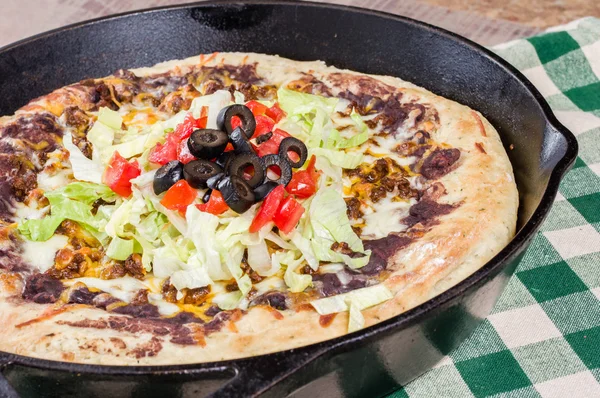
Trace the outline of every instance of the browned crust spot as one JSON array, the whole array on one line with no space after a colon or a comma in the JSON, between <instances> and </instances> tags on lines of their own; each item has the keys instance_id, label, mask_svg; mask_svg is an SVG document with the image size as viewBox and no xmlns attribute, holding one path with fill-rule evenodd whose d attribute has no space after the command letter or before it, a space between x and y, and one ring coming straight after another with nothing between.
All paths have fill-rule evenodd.
<instances>
[{"instance_id":1,"label":"browned crust spot","mask_svg":"<svg viewBox=\"0 0 600 398\"><path fill-rule=\"evenodd\" d=\"M474 111L472 109L471 113L475 119L477 123L480 130L482 136L487 137L486 131L482 121L478 114Z\"/></svg>"},{"instance_id":2,"label":"browned crust spot","mask_svg":"<svg viewBox=\"0 0 600 398\"><path fill-rule=\"evenodd\" d=\"M483 143L477 142L476 141L475 146L481 153L486 154L488 153L485 151Z\"/></svg>"},{"instance_id":3,"label":"browned crust spot","mask_svg":"<svg viewBox=\"0 0 600 398\"><path fill-rule=\"evenodd\" d=\"M142 343L138 345L133 349L126 354L128 355L137 358L137 359L145 357L153 357L157 355L161 351L163 347L161 342L158 338L153 336L148 342Z\"/></svg>"},{"instance_id":4,"label":"browned crust spot","mask_svg":"<svg viewBox=\"0 0 600 398\"><path fill-rule=\"evenodd\" d=\"M331 313L333 314L321 315L319 318L319 323L321 327L325 328L330 326L334 320L337 314L338 313Z\"/></svg>"}]
</instances>

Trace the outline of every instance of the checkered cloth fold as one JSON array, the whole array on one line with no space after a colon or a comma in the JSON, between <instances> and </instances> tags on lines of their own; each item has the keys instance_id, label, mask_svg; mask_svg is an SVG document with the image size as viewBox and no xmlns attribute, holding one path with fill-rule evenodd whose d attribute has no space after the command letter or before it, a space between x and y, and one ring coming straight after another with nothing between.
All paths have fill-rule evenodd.
<instances>
[{"instance_id":1,"label":"checkered cloth fold","mask_svg":"<svg viewBox=\"0 0 600 398\"><path fill-rule=\"evenodd\" d=\"M476 330L472 336L434 368L387 398L489 397L528 397L559 398L600 397L600 19L586 18L550 30L537 36L500 45L492 49L521 71L538 89L549 103L558 119L576 135L580 146L580 153L572 171L567 174L559 189L559 194L549 215L491 314Z\"/></svg>"}]
</instances>

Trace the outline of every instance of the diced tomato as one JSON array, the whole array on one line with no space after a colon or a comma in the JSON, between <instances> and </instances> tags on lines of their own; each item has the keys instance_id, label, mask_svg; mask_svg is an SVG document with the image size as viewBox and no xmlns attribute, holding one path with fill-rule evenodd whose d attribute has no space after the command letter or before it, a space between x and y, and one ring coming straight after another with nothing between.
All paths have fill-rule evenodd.
<instances>
[{"instance_id":1,"label":"diced tomato","mask_svg":"<svg viewBox=\"0 0 600 398\"><path fill-rule=\"evenodd\" d=\"M140 175L141 173L137 160L129 162L116 151L111 158L109 164L104 173L102 179L103 183L110 187L117 194L124 197L129 197L132 193L131 184L130 180Z\"/></svg>"},{"instance_id":2,"label":"diced tomato","mask_svg":"<svg viewBox=\"0 0 600 398\"><path fill-rule=\"evenodd\" d=\"M185 143L192 133L195 128L206 128L207 116L203 116L198 119L193 118L192 113L188 113L185 117L183 122L177 125L174 131L166 136L165 144L158 143L151 151L149 155L149 161L158 164L163 165L173 160L177 159L185 163L195 159L189 152ZM202 107L201 114L207 113L207 107Z\"/></svg>"},{"instance_id":3,"label":"diced tomato","mask_svg":"<svg viewBox=\"0 0 600 398\"><path fill-rule=\"evenodd\" d=\"M213 190L210 197L208 202L203 204L197 204L196 207L201 211L210 213L215 215L219 215L223 213L229 209L229 208L224 199L222 195L219 191Z\"/></svg>"},{"instance_id":4,"label":"diced tomato","mask_svg":"<svg viewBox=\"0 0 600 398\"><path fill-rule=\"evenodd\" d=\"M169 162L169 161L177 159L179 140L172 134L167 134L166 140L164 144L159 143L154 147L151 150L148 158L150 162L159 164L163 165Z\"/></svg>"},{"instance_id":5,"label":"diced tomato","mask_svg":"<svg viewBox=\"0 0 600 398\"><path fill-rule=\"evenodd\" d=\"M277 123L286 115L284 111L279 107L278 103L275 103L272 107L268 108L264 113L269 117L275 121Z\"/></svg>"},{"instance_id":6,"label":"diced tomato","mask_svg":"<svg viewBox=\"0 0 600 398\"><path fill-rule=\"evenodd\" d=\"M284 199L279 208L273 220L278 229L283 232L288 235L296 226L298 222L302 216L305 210L303 206L291 196Z\"/></svg>"},{"instance_id":7,"label":"diced tomato","mask_svg":"<svg viewBox=\"0 0 600 398\"><path fill-rule=\"evenodd\" d=\"M202 129L206 128L208 116L204 116L196 120L195 127L201 129Z\"/></svg>"},{"instance_id":8,"label":"diced tomato","mask_svg":"<svg viewBox=\"0 0 600 398\"><path fill-rule=\"evenodd\" d=\"M184 164L186 164L190 162L191 161L196 159L191 153L188 146L188 139L187 139L180 142L177 148L177 159Z\"/></svg>"},{"instance_id":9,"label":"diced tomato","mask_svg":"<svg viewBox=\"0 0 600 398\"><path fill-rule=\"evenodd\" d=\"M236 116L234 116L231 118L231 122L232 130L233 130L238 127L242 126L242 122L240 118Z\"/></svg>"},{"instance_id":10,"label":"diced tomato","mask_svg":"<svg viewBox=\"0 0 600 398\"><path fill-rule=\"evenodd\" d=\"M266 114L265 113L269 108L266 106L256 101L252 100L245 104L252 112L254 116L262 115Z\"/></svg>"},{"instance_id":11,"label":"diced tomato","mask_svg":"<svg viewBox=\"0 0 600 398\"><path fill-rule=\"evenodd\" d=\"M177 125L174 132L170 134L173 135L177 142L179 142L190 137L195 127L197 122L192 115L192 113L188 113L185 117L183 122Z\"/></svg>"},{"instance_id":12,"label":"diced tomato","mask_svg":"<svg viewBox=\"0 0 600 398\"><path fill-rule=\"evenodd\" d=\"M279 151L279 147L282 140L287 137L291 137L291 135L284 131L280 129L273 130L273 135L270 139L256 147L257 154L261 157L270 154L277 154Z\"/></svg>"},{"instance_id":13,"label":"diced tomato","mask_svg":"<svg viewBox=\"0 0 600 398\"><path fill-rule=\"evenodd\" d=\"M251 138L255 138L260 135L265 134L269 132L274 128L275 122L269 117L261 115L257 115L256 117L255 115L256 127L255 132Z\"/></svg>"},{"instance_id":14,"label":"diced tomato","mask_svg":"<svg viewBox=\"0 0 600 398\"><path fill-rule=\"evenodd\" d=\"M314 155L310 159L307 169L294 173L291 180L286 187L286 191L290 194L294 195L299 198L307 198L313 195L317 189L317 184L320 173L314 168L316 159Z\"/></svg>"},{"instance_id":15,"label":"diced tomato","mask_svg":"<svg viewBox=\"0 0 600 398\"><path fill-rule=\"evenodd\" d=\"M168 209L178 211L182 214L185 213L187 206L193 203L197 196L198 191L190 186L185 180L180 180L171 187L166 193L160 203Z\"/></svg>"},{"instance_id":16,"label":"diced tomato","mask_svg":"<svg viewBox=\"0 0 600 398\"><path fill-rule=\"evenodd\" d=\"M200 119L207 117L208 117L208 106L202 106L200 114ZM201 128L203 127L198 127Z\"/></svg>"},{"instance_id":17,"label":"diced tomato","mask_svg":"<svg viewBox=\"0 0 600 398\"><path fill-rule=\"evenodd\" d=\"M249 229L251 233L257 232L265 225L269 222L272 221L279 208L280 204L284 197L285 193L283 185L279 185L269 193L263 202Z\"/></svg>"}]
</instances>

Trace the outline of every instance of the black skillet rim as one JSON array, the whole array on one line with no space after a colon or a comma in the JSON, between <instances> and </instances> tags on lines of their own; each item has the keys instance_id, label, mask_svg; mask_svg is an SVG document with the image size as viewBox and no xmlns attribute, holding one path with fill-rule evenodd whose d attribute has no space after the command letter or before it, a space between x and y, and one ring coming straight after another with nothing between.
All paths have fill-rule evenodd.
<instances>
[{"instance_id":1,"label":"black skillet rim","mask_svg":"<svg viewBox=\"0 0 600 398\"><path fill-rule=\"evenodd\" d=\"M5 51L42 38L84 26L140 14L147 14L173 9L183 9L201 6L254 4L261 5L280 5L318 7L371 15L408 24L460 43L471 50L484 56L503 69L524 87L534 98L541 109L546 123L546 130L551 129L563 136L567 145L564 156L554 166L539 204L531 217L516 234L506 247L474 273L456 285L431 299L408 311L359 331L321 342L309 345L257 356L222 361L194 363L179 365L134 365L96 365L50 360L0 351L2 357L1 364L15 364L53 370L72 372L75 368L78 372L111 375L140 375L156 373L165 374L178 374L191 372L195 374L225 372L247 361L253 360L260 361L267 360L275 355L300 354L304 352L314 357L344 345L350 345L393 329L404 327L417 323L431 312L457 298L469 290L483 283L497 271L516 257L529 240L537 231L548 214L556 196L561 179L574 163L578 152L578 144L574 135L556 119L548 104L540 93L524 75L506 61L484 47L454 33L418 20L385 12L344 5L317 3L310 1L282 0L256 0L247 1L225 0L214 0L202 2L155 7L116 14L84 21L61 27L26 38L0 48L0 57Z\"/></svg>"}]
</instances>

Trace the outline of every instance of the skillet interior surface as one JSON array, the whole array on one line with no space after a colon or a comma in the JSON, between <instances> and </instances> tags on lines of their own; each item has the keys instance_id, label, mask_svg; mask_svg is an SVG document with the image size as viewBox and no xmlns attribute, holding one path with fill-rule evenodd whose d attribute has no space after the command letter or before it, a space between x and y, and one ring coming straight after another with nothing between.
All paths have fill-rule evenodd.
<instances>
[{"instance_id":1,"label":"skillet interior surface","mask_svg":"<svg viewBox=\"0 0 600 398\"><path fill-rule=\"evenodd\" d=\"M495 56L476 45L445 31L406 18L345 7L305 3L264 1L247 4L224 2L157 9L79 24L40 35L0 50L0 114L10 114L33 98L84 78L105 76L118 69L152 65L158 62L216 51L248 51L279 55L298 60L323 60L332 65L362 72L397 76L480 111L499 131L514 168L521 201L517 235L507 247L479 271L447 292L406 313L357 333L307 347L248 359L188 366L134 367L95 366L53 362L11 355L2 355L6 379L23 395L35 395L51 387L57 396L111 394L118 396L175 394L185 396L215 391L222 396L254 395L261 392L276 396L292 393L299 396L325 393L339 395L380 394L421 374L462 341L490 311L527 246L549 210L557 190L560 179L575 159L577 149L575 137L556 121L540 95L522 75ZM0 393L12 391L9 385L0 381Z\"/></svg>"}]
</instances>

